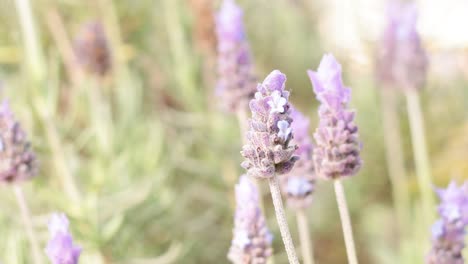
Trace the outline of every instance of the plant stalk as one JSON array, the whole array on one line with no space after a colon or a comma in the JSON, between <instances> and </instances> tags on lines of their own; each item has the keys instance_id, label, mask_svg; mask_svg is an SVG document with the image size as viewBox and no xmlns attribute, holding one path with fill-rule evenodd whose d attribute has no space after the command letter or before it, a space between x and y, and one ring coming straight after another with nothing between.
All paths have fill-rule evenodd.
<instances>
[{"instance_id":1,"label":"plant stalk","mask_svg":"<svg viewBox=\"0 0 468 264\"><path fill-rule=\"evenodd\" d=\"M349 264L358 264L353 234L348 208L343 186L339 178L334 181L334 186L336 197L337 202L340 215L342 226L346 249Z\"/></svg>"},{"instance_id":2,"label":"plant stalk","mask_svg":"<svg viewBox=\"0 0 468 264\"><path fill-rule=\"evenodd\" d=\"M268 179L271 193L276 215L277 220L282 238L286 251L288 258L290 264L299 264L294 245L291 236L287 222L285 214L277 178L276 175Z\"/></svg>"},{"instance_id":3,"label":"plant stalk","mask_svg":"<svg viewBox=\"0 0 468 264\"><path fill-rule=\"evenodd\" d=\"M34 26L34 21L30 3L29 0L16 0L15 2L21 28L21 31L23 39L23 43L25 50L25 56L28 67L29 72L33 77L34 81L39 82L43 81L45 74L44 62L43 55L41 52L37 34L36 29Z\"/></svg>"},{"instance_id":4,"label":"plant stalk","mask_svg":"<svg viewBox=\"0 0 468 264\"><path fill-rule=\"evenodd\" d=\"M77 204L81 199L81 195L76 184L74 177L71 172L68 166L63 148L58 134L57 129L51 119L45 111L46 110L41 110L41 104L36 104L37 112L38 112L45 129L47 139L52 152L54 165L62 182L62 185L68 197Z\"/></svg>"},{"instance_id":5,"label":"plant stalk","mask_svg":"<svg viewBox=\"0 0 468 264\"><path fill-rule=\"evenodd\" d=\"M408 222L410 218L409 214L411 210L410 207L410 202L409 193L407 185L407 177L404 164L402 142L400 131L400 121L396 109L397 104L395 91L391 89L393 87L384 87L381 91L382 114L384 134L384 139L386 154L386 158L392 189L393 201L395 205L395 209L397 218L399 235L401 237L409 233L407 227L409 226Z\"/></svg>"},{"instance_id":6,"label":"plant stalk","mask_svg":"<svg viewBox=\"0 0 468 264\"><path fill-rule=\"evenodd\" d=\"M32 249L32 253L33 263L38 264L42 264L38 241L34 231L31 219L31 215L23 192L19 185L14 185L13 188L18 204L20 208L22 220Z\"/></svg>"},{"instance_id":7,"label":"plant stalk","mask_svg":"<svg viewBox=\"0 0 468 264\"><path fill-rule=\"evenodd\" d=\"M306 214L304 209L299 209L296 213L297 222L298 226L298 231L300 239L302 257L303 261L304 264L314 264L313 249L312 241L310 236L310 232L309 228Z\"/></svg>"},{"instance_id":8,"label":"plant stalk","mask_svg":"<svg viewBox=\"0 0 468 264\"><path fill-rule=\"evenodd\" d=\"M50 32L56 44L58 50L62 58L68 75L71 81L76 85L81 84L83 77L81 68L77 65L76 60L76 56L73 50L73 46L70 40L63 22L63 20L60 14L56 8L51 7L47 14L47 24Z\"/></svg>"},{"instance_id":9,"label":"plant stalk","mask_svg":"<svg viewBox=\"0 0 468 264\"><path fill-rule=\"evenodd\" d=\"M416 89L407 89L406 95L407 107L411 132L412 143L415 162L415 166L419 187L421 192L422 206L424 216L425 226L428 228L433 221L433 215L432 210L434 202L433 197L431 176L430 165L427 148L423 117L421 109L420 100L418 92Z\"/></svg>"}]
</instances>

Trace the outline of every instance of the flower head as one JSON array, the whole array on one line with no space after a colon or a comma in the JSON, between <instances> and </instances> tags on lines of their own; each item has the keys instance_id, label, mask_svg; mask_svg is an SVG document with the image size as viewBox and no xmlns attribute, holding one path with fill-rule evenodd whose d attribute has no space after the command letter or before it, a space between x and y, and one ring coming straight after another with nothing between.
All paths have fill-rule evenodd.
<instances>
[{"instance_id":1,"label":"flower head","mask_svg":"<svg viewBox=\"0 0 468 264\"><path fill-rule=\"evenodd\" d=\"M53 214L49 222L49 230L51 237L46 247L45 251L50 261L54 264L77 264L81 252L81 248L73 244L73 240L68 228L69 224L68 220L64 214Z\"/></svg>"},{"instance_id":2,"label":"flower head","mask_svg":"<svg viewBox=\"0 0 468 264\"><path fill-rule=\"evenodd\" d=\"M228 39L232 41L240 41L244 40L245 36L245 32L243 22L243 13L240 7L232 0L225 0L222 5L216 17L217 31L218 36L224 39Z\"/></svg>"},{"instance_id":3,"label":"flower head","mask_svg":"<svg viewBox=\"0 0 468 264\"><path fill-rule=\"evenodd\" d=\"M77 264L81 250L80 248L73 245L72 237L69 234L59 233L53 237L49 242L46 249L46 253L49 258L53 264Z\"/></svg>"},{"instance_id":4,"label":"flower head","mask_svg":"<svg viewBox=\"0 0 468 264\"><path fill-rule=\"evenodd\" d=\"M297 163L303 162L300 160L306 160L311 159L312 155L313 146L311 138L309 135L310 121L308 117L307 117L293 106L290 107L291 111L290 116L294 121L291 125L292 130L294 134L294 138L293 140L298 147L296 154L301 158Z\"/></svg>"},{"instance_id":5,"label":"flower head","mask_svg":"<svg viewBox=\"0 0 468 264\"><path fill-rule=\"evenodd\" d=\"M69 233L69 223L68 219L65 214L61 213L53 213L51 217L48 224L48 228L51 235L53 236L58 233Z\"/></svg>"},{"instance_id":6,"label":"flower head","mask_svg":"<svg viewBox=\"0 0 468 264\"><path fill-rule=\"evenodd\" d=\"M316 72L309 70L308 74L313 85L313 89L317 98L320 102L331 110L334 110L338 111L347 105L350 99L351 94L350 89L344 86L341 75L342 75L341 65L336 60L332 54L325 54L322 59Z\"/></svg>"},{"instance_id":7,"label":"flower head","mask_svg":"<svg viewBox=\"0 0 468 264\"><path fill-rule=\"evenodd\" d=\"M286 141L288 139L291 132L290 124L287 121L283 120L279 120L277 124L278 130L279 128L278 137L279 137L284 141Z\"/></svg>"},{"instance_id":8,"label":"flower head","mask_svg":"<svg viewBox=\"0 0 468 264\"><path fill-rule=\"evenodd\" d=\"M254 95L256 88L256 79L253 73L253 68L249 45L245 36L245 32L243 22L243 13L239 6L235 4L234 0L224 0L224 1L216 17L216 29L218 40L218 76L216 91L217 96L221 99L220 101L224 109L230 112L234 112L246 106L248 102Z\"/></svg>"},{"instance_id":9,"label":"flower head","mask_svg":"<svg viewBox=\"0 0 468 264\"><path fill-rule=\"evenodd\" d=\"M313 185L307 178L298 176L300 177L292 177L288 180L286 189L288 194L292 195L293 196L305 196L309 194L313 191Z\"/></svg>"},{"instance_id":10,"label":"flower head","mask_svg":"<svg viewBox=\"0 0 468 264\"><path fill-rule=\"evenodd\" d=\"M35 176L37 172L37 162L34 154L31 149L31 146L27 138L25 133L19 123L16 121L14 116L7 101L4 101L0 106L0 181L7 183L18 182L29 179Z\"/></svg>"},{"instance_id":11,"label":"flower head","mask_svg":"<svg viewBox=\"0 0 468 264\"><path fill-rule=\"evenodd\" d=\"M247 170L249 175L260 178L268 178L272 177L276 174L283 174L289 172L292 168L297 158L294 154L297 146L289 144L293 137L291 127L292 120L290 116L290 106L288 102L289 93L285 89L286 76L279 71L275 70L267 76L263 83L258 85L255 98L251 100L249 105L252 112L252 118L250 121L250 128L246 135L247 139L247 143L241 152L245 160L241 165ZM281 103L282 111L278 111L278 105L270 102L276 101Z\"/></svg>"},{"instance_id":12,"label":"flower head","mask_svg":"<svg viewBox=\"0 0 468 264\"><path fill-rule=\"evenodd\" d=\"M284 111L284 107L287 103L287 100L283 97L281 95L279 91L274 91L272 94L272 99L267 102L271 109L270 111L272 112L283 113Z\"/></svg>"},{"instance_id":13,"label":"flower head","mask_svg":"<svg viewBox=\"0 0 468 264\"><path fill-rule=\"evenodd\" d=\"M317 143L314 149L314 162L317 170L321 176L334 179L335 178L354 175L359 169L362 162L359 155L361 147L358 137L358 129L354 122L355 113L347 109L350 98L350 89L344 86L341 77L341 66L332 55L324 55L317 71L308 71L317 98L321 103L319 110L319 126L315 132L314 137Z\"/></svg>"},{"instance_id":14,"label":"flower head","mask_svg":"<svg viewBox=\"0 0 468 264\"><path fill-rule=\"evenodd\" d=\"M268 258L272 253L271 242L272 244L272 235L267 228L265 219L259 206L259 195L256 187L246 175L240 177L239 184L235 186L236 197L236 204L237 204L234 222L234 227L232 244L228 254L229 260L236 264L266 263Z\"/></svg>"},{"instance_id":15,"label":"flower head","mask_svg":"<svg viewBox=\"0 0 468 264\"><path fill-rule=\"evenodd\" d=\"M86 71L91 74L104 75L110 71L111 67L111 52L108 44L108 40L101 22L93 21L83 25L78 33L74 43L74 48L78 64Z\"/></svg>"},{"instance_id":16,"label":"flower head","mask_svg":"<svg viewBox=\"0 0 468 264\"><path fill-rule=\"evenodd\" d=\"M431 264L463 264L464 260L462 255L462 251L465 245L464 243L465 231L468 224L468 181L459 188L455 182L451 182L446 190L440 189L436 190L441 201L438 209L440 217L432 227L432 240L433 244L430 253L428 254L426 263Z\"/></svg>"},{"instance_id":17,"label":"flower head","mask_svg":"<svg viewBox=\"0 0 468 264\"><path fill-rule=\"evenodd\" d=\"M313 147L311 139L309 135L309 119L291 105L290 110L290 114L293 120L291 127L294 137L291 141L298 146L298 147L295 153L299 158L292 170L288 173L280 178L282 192L285 196L287 200L288 206L297 209L305 208L311 204L312 200L312 196L316 179L314 170L313 157Z\"/></svg>"},{"instance_id":18,"label":"flower head","mask_svg":"<svg viewBox=\"0 0 468 264\"><path fill-rule=\"evenodd\" d=\"M387 24L383 34L377 56L377 78L384 84L388 86L397 86L406 89L414 89L421 88L424 83L426 75L428 61L426 53L421 43L420 37L416 29L417 19L417 10L415 5L410 3L405 4L397 1L390 1L387 10Z\"/></svg>"}]
</instances>

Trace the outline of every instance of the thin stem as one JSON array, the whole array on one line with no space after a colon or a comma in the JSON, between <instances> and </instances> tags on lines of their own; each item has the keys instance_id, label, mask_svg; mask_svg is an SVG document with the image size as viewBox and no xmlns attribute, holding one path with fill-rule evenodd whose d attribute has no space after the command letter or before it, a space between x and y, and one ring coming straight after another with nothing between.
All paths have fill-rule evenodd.
<instances>
[{"instance_id":1,"label":"thin stem","mask_svg":"<svg viewBox=\"0 0 468 264\"><path fill-rule=\"evenodd\" d=\"M432 223L433 217L432 209L434 203L433 198L430 165L427 148L423 117L421 110L419 95L416 89L408 89L406 93L408 113L410 123L411 133L417 178L422 198L422 203L425 225L427 228Z\"/></svg>"},{"instance_id":2,"label":"thin stem","mask_svg":"<svg viewBox=\"0 0 468 264\"><path fill-rule=\"evenodd\" d=\"M191 51L187 44L184 33L184 27L181 16L181 11L178 5L181 1L175 0L166 0L161 2L163 2L164 18L168 35L168 40L170 44L169 51L174 62L174 74L179 87L182 98L187 101L187 105L199 110L201 104L199 103L202 99L195 80L195 65L192 59Z\"/></svg>"},{"instance_id":3,"label":"thin stem","mask_svg":"<svg viewBox=\"0 0 468 264\"><path fill-rule=\"evenodd\" d=\"M410 201L408 188L406 182L407 182L407 178L404 164L402 142L400 131L400 121L396 109L396 97L395 91L390 88L392 87L385 87L381 90L382 114L383 120L384 138L388 171L392 185L392 192L398 224L399 236L402 236L409 233L407 229L408 225L410 208Z\"/></svg>"},{"instance_id":4,"label":"thin stem","mask_svg":"<svg viewBox=\"0 0 468 264\"><path fill-rule=\"evenodd\" d=\"M69 198L76 202L80 201L81 195L78 189L74 178L71 172L68 167L65 156L63 148L55 125L52 121L46 109L43 102L38 100L35 105L36 109L43 124L48 142L50 146L52 152L54 165L62 182L63 187L65 191Z\"/></svg>"},{"instance_id":5,"label":"thin stem","mask_svg":"<svg viewBox=\"0 0 468 264\"><path fill-rule=\"evenodd\" d=\"M32 252L33 262L36 264L42 264L38 241L34 232L32 224L31 217L27 203L22 190L19 185L14 185L13 188L18 204L20 208L22 218L27 234L29 240L32 248Z\"/></svg>"},{"instance_id":6,"label":"thin stem","mask_svg":"<svg viewBox=\"0 0 468 264\"><path fill-rule=\"evenodd\" d=\"M42 81L45 75L44 63L43 56L41 52L37 34L34 25L34 21L29 0L16 0L15 2L21 28L27 61L29 70L35 81Z\"/></svg>"},{"instance_id":7,"label":"thin stem","mask_svg":"<svg viewBox=\"0 0 468 264\"><path fill-rule=\"evenodd\" d=\"M101 0L97 1L89 1L96 5L99 11L99 15L101 15L103 19L105 26L105 31L106 35L110 40L110 44L109 42L111 52L112 60L111 59L112 66L111 68L114 73L118 74L123 71L127 72L126 66L125 59L121 51L123 43L120 30L121 28L119 22L117 10L115 1L109 0Z\"/></svg>"},{"instance_id":8,"label":"thin stem","mask_svg":"<svg viewBox=\"0 0 468 264\"><path fill-rule=\"evenodd\" d=\"M339 211L342 225L347 254L349 264L358 264L355 247L352 228L346 199L343 186L340 180L336 179L334 182L334 187Z\"/></svg>"},{"instance_id":9,"label":"thin stem","mask_svg":"<svg viewBox=\"0 0 468 264\"><path fill-rule=\"evenodd\" d=\"M285 214L281 196L277 178L276 176L275 176L268 179L271 193L276 215L277 220L280 230L281 235L283 240L288 258L290 264L299 264L294 245L291 236L288 226Z\"/></svg>"},{"instance_id":10,"label":"thin stem","mask_svg":"<svg viewBox=\"0 0 468 264\"><path fill-rule=\"evenodd\" d=\"M312 241L310 237L310 232L306 215L304 209L299 209L296 213L298 228L299 235L301 243L301 248L302 256L304 263L305 264L314 264L313 250Z\"/></svg>"},{"instance_id":11,"label":"thin stem","mask_svg":"<svg viewBox=\"0 0 468 264\"><path fill-rule=\"evenodd\" d=\"M59 52L63 58L64 64L70 79L72 80L75 85L81 83L83 77L82 75L81 68L76 65L76 57L70 40L63 22L63 20L59 12L53 7L47 12L47 24L53 38L55 42Z\"/></svg>"}]
</instances>

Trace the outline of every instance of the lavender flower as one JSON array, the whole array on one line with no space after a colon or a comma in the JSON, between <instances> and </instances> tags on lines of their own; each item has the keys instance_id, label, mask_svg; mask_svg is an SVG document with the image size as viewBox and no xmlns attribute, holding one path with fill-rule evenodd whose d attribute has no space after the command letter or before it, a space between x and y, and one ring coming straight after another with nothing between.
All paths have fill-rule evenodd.
<instances>
[{"instance_id":1,"label":"lavender flower","mask_svg":"<svg viewBox=\"0 0 468 264\"><path fill-rule=\"evenodd\" d=\"M97 22L90 22L83 25L75 40L74 45L75 52L78 64L90 74L104 75L110 71L111 67L111 54L108 43L108 40L106 36L105 31L101 23Z\"/></svg>"},{"instance_id":2,"label":"lavender flower","mask_svg":"<svg viewBox=\"0 0 468 264\"><path fill-rule=\"evenodd\" d=\"M295 153L299 158L294 167L289 173L280 178L282 192L286 196L289 207L290 206L297 209L309 206L312 200L312 194L314 189L315 179L314 167L312 158L313 146L311 139L308 134L310 120L292 106L290 107L291 117L294 121L291 125L291 128L294 134L294 139L292 140L298 147Z\"/></svg>"},{"instance_id":3,"label":"lavender flower","mask_svg":"<svg viewBox=\"0 0 468 264\"><path fill-rule=\"evenodd\" d=\"M416 29L417 17L417 12L415 4L407 4L391 1L389 4L387 12L387 25L383 34L377 56L377 78L384 84L391 86L396 86L408 89L416 89L422 87L424 83L426 75L428 61L426 53L423 47L418 33Z\"/></svg>"},{"instance_id":4,"label":"lavender flower","mask_svg":"<svg viewBox=\"0 0 468 264\"><path fill-rule=\"evenodd\" d=\"M239 185L238 183L235 188L237 208L236 209L232 244L228 254L229 260L236 264L259 264L266 263L268 258L272 253L271 243L273 238L266 225L265 219L259 206L259 195L256 187L246 175L240 177Z\"/></svg>"},{"instance_id":5,"label":"lavender flower","mask_svg":"<svg viewBox=\"0 0 468 264\"><path fill-rule=\"evenodd\" d=\"M468 181L460 187L457 186L455 182L451 182L446 190L441 189L437 191L441 201L438 210L441 217L432 227L432 240L433 244L432 249L427 257L426 264L461 264L465 263L462 255L462 251L465 245L464 244L465 231L468 224Z\"/></svg>"},{"instance_id":6,"label":"lavender flower","mask_svg":"<svg viewBox=\"0 0 468 264\"><path fill-rule=\"evenodd\" d=\"M69 233L69 223L68 219L65 214L61 213L53 213L48 223L48 227L49 231L51 234L51 236L54 236L59 233Z\"/></svg>"},{"instance_id":7,"label":"lavender flower","mask_svg":"<svg viewBox=\"0 0 468 264\"><path fill-rule=\"evenodd\" d=\"M308 74L313 85L316 98L320 101L319 114L319 126L314 134L316 145L314 149L313 157L317 172L323 177L334 179L341 177L352 176L358 171L362 163L359 153L360 153L361 145L358 140L358 129L354 122L355 113L347 109L350 98L350 89L344 86L341 77L341 66L331 54L324 55L316 72L308 70Z\"/></svg>"},{"instance_id":8,"label":"lavender flower","mask_svg":"<svg viewBox=\"0 0 468 264\"><path fill-rule=\"evenodd\" d=\"M49 222L49 230L51 237L45 250L46 253L52 264L77 264L81 252L81 248L73 244L72 237L69 230L69 223L67 217L63 214L53 214Z\"/></svg>"},{"instance_id":9,"label":"lavender flower","mask_svg":"<svg viewBox=\"0 0 468 264\"><path fill-rule=\"evenodd\" d=\"M235 112L239 109L246 106L248 101L252 98L256 90L256 79L253 74L253 69L250 49L246 39L243 21L243 14L241 9L235 4L234 0L225 0L221 8L216 17L216 29L218 40L218 72L219 76L217 84L216 93L220 98L226 111Z\"/></svg>"},{"instance_id":10,"label":"lavender flower","mask_svg":"<svg viewBox=\"0 0 468 264\"><path fill-rule=\"evenodd\" d=\"M289 144L292 137L291 128L292 118L289 116L290 112L290 106L288 102L289 92L285 90L286 76L276 69L268 75L262 84L257 85L258 92L255 93L255 98L251 100L249 105L252 112L252 118L250 121L250 128L246 135L247 139L247 143L241 152L245 160L242 164L243 168L247 169L250 176L261 178L268 178L272 177L276 174L283 174L290 171L298 157L293 155L297 147Z\"/></svg>"},{"instance_id":11,"label":"lavender flower","mask_svg":"<svg viewBox=\"0 0 468 264\"><path fill-rule=\"evenodd\" d=\"M37 174L37 164L34 152L32 152L30 144L25 133L18 122L16 121L14 116L7 101L4 101L0 106L0 181L5 183L20 182L31 178Z\"/></svg>"}]
</instances>

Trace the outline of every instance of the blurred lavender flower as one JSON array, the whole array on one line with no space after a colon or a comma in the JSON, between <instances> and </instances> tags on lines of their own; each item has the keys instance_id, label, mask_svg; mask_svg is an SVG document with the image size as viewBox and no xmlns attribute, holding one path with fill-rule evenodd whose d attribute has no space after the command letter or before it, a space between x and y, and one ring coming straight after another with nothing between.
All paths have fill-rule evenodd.
<instances>
[{"instance_id":1,"label":"blurred lavender flower","mask_svg":"<svg viewBox=\"0 0 468 264\"><path fill-rule=\"evenodd\" d=\"M77 264L81 252L81 248L73 244L72 237L69 230L69 223L67 217L63 214L53 214L49 222L49 232L51 236L45 251L52 264Z\"/></svg>"},{"instance_id":2,"label":"blurred lavender flower","mask_svg":"<svg viewBox=\"0 0 468 264\"><path fill-rule=\"evenodd\" d=\"M259 206L259 196L258 191L255 185L246 175L240 176L239 184L235 186L237 209L236 207L235 219L232 244L228 254L229 260L236 264L260 264L267 263L268 258L272 253L271 243L273 238L266 225L266 221Z\"/></svg>"},{"instance_id":3,"label":"blurred lavender flower","mask_svg":"<svg viewBox=\"0 0 468 264\"><path fill-rule=\"evenodd\" d=\"M408 89L417 89L422 87L425 81L428 61L426 53L421 43L420 37L416 29L417 17L417 10L415 5L411 3L401 3L397 1L390 1L388 6L387 15L387 25L384 31L378 51L377 58L377 76L380 82L388 86L393 86Z\"/></svg>"},{"instance_id":4,"label":"blurred lavender flower","mask_svg":"<svg viewBox=\"0 0 468 264\"><path fill-rule=\"evenodd\" d=\"M315 181L314 165L312 157L313 147L312 141L308 134L309 132L309 119L293 107L290 105L290 117L294 120L291 125L292 131L294 135L292 142L298 146L298 147L295 153L300 159L296 162L293 169L289 173L284 176L280 177L281 187L283 193L286 197L289 206L296 209L305 208L311 204Z\"/></svg>"},{"instance_id":5,"label":"blurred lavender flower","mask_svg":"<svg viewBox=\"0 0 468 264\"><path fill-rule=\"evenodd\" d=\"M308 70L308 74L313 85L316 98L320 101L319 114L319 126L314 134L316 145L314 149L313 157L316 171L323 177L334 179L341 177L352 176L358 171L362 163L360 156L361 143L358 140L358 129L354 122L355 112L347 109L350 98L350 89L344 86L341 76L341 66L331 54L324 55L316 72Z\"/></svg>"},{"instance_id":6,"label":"blurred lavender flower","mask_svg":"<svg viewBox=\"0 0 468 264\"><path fill-rule=\"evenodd\" d=\"M276 69L268 75L262 84L257 85L258 92L255 93L255 98L251 100L249 105L252 112L252 118L250 121L250 130L246 133L247 143L241 152L245 160L242 164L243 168L247 169L250 176L261 178L269 178L277 174L289 173L298 157L293 155L297 147L289 144L292 138L291 127L292 119L289 115L290 111L290 106L288 102L289 92L285 90L286 76Z\"/></svg>"},{"instance_id":7,"label":"blurred lavender flower","mask_svg":"<svg viewBox=\"0 0 468 264\"><path fill-rule=\"evenodd\" d=\"M14 116L7 101L4 101L0 106L0 181L5 183L20 182L31 178L35 176L37 172L37 161L25 133L18 122L16 121Z\"/></svg>"},{"instance_id":8,"label":"blurred lavender flower","mask_svg":"<svg viewBox=\"0 0 468 264\"><path fill-rule=\"evenodd\" d=\"M235 4L234 0L225 0L221 8L216 17L216 29L218 40L218 72L219 76L216 90L216 94L220 97L224 109L231 112L235 112L240 108L245 107L248 102L253 96L256 90L256 79L253 74L253 68L249 45L248 44L246 38L242 19L243 15L242 10Z\"/></svg>"},{"instance_id":9,"label":"blurred lavender flower","mask_svg":"<svg viewBox=\"0 0 468 264\"><path fill-rule=\"evenodd\" d=\"M48 228L51 235L52 236L53 236L59 233L68 233L69 231L69 223L68 219L65 214L61 213L53 213L51 217L48 224Z\"/></svg>"},{"instance_id":10,"label":"blurred lavender flower","mask_svg":"<svg viewBox=\"0 0 468 264\"><path fill-rule=\"evenodd\" d=\"M460 187L457 186L455 182L451 182L446 190L441 189L437 191L441 201L438 210L441 217L432 227L432 248L427 258L427 264L461 264L465 263L462 254L464 246L465 231L468 224L468 180Z\"/></svg>"},{"instance_id":11,"label":"blurred lavender flower","mask_svg":"<svg viewBox=\"0 0 468 264\"><path fill-rule=\"evenodd\" d=\"M74 42L74 48L78 64L86 71L91 74L104 75L110 71L111 67L111 54L108 43L108 40L106 36L105 31L101 23L95 21L84 24L80 30Z\"/></svg>"}]
</instances>

